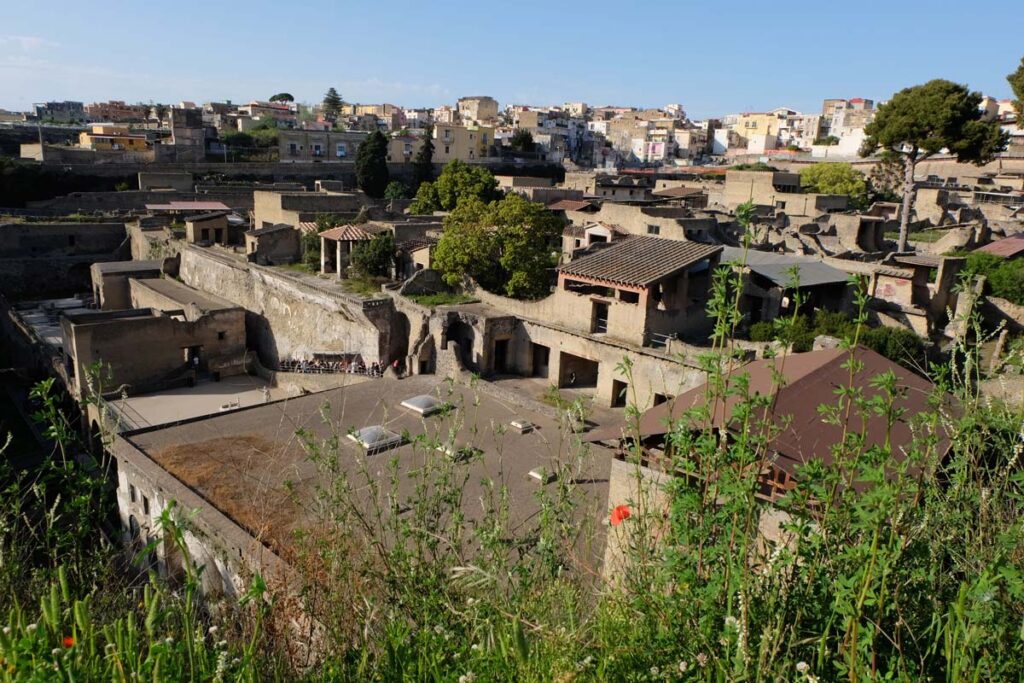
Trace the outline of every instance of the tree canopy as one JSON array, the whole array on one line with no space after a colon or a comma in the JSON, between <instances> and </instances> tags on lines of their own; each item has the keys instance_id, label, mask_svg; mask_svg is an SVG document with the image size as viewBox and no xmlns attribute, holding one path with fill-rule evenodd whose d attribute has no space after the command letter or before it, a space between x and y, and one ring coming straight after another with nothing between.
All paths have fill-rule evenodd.
<instances>
[{"instance_id":1,"label":"tree canopy","mask_svg":"<svg viewBox=\"0 0 1024 683\"><path fill-rule=\"evenodd\" d=\"M394 179L388 183L384 193L384 199L395 200L407 199L409 194L408 187L403 183Z\"/></svg>"},{"instance_id":2,"label":"tree canopy","mask_svg":"<svg viewBox=\"0 0 1024 683\"><path fill-rule=\"evenodd\" d=\"M894 95L890 101L880 106L874 119L865 128L866 139L861 150L863 156L880 152L902 155L906 161L905 168L903 209L901 215L899 250L905 252L914 184L914 170L917 162L945 150L962 162L985 164L1006 147L1008 137L996 123L983 121L979 107L982 97L980 93L970 91L966 86L937 78L924 84L904 89Z\"/></svg>"},{"instance_id":3,"label":"tree canopy","mask_svg":"<svg viewBox=\"0 0 1024 683\"><path fill-rule=\"evenodd\" d=\"M478 197L472 196L462 200L445 220L443 234L436 248L434 262L447 284L457 285L467 276L472 277L486 290L521 299L540 298L549 292L549 269L557 264L557 243L564 224L542 205L513 194L487 204Z\"/></svg>"},{"instance_id":4,"label":"tree canopy","mask_svg":"<svg viewBox=\"0 0 1024 683\"><path fill-rule=\"evenodd\" d=\"M1016 123L1018 128L1024 128L1024 58L1022 58L1020 64L1016 70L1007 76L1007 80L1010 85L1015 98L1013 104L1016 115Z\"/></svg>"},{"instance_id":5,"label":"tree canopy","mask_svg":"<svg viewBox=\"0 0 1024 683\"><path fill-rule=\"evenodd\" d=\"M340 115L342 103L342 98L334 87L330 87L325 95L322 103L324 116L330 119L336 118Z\"/></svg>"},{"instance_id":6,"label":"tree canopy","mask_svg":"<svg viewBox=\"0 0 1024 683\"><path fill-rule=\"evenodd\" d=\"M478 198L486 203L500 197L495 177L485 168L470 165L458 160L453 160L446 165L435 182L425 182L419 187L414 201L410 207L412 213L425 214L437 211L452 211L462 200L473 197Z\"/></svg>"},{"instance_id":7,"label":"tree canopy","mask_svg":"<svg viewBox=\"0 0 1024 683\"><path fill-rule=\"evenodd\" d=\"M515 131L510 140L510 145L513 150L521 152L530 152L534 151L535 143L532 135L530 131L526 129L520 128Z\"/></svg>"},{"instance_id":8,"label":"tree canopy","mask_svg":"<svg viewBox=\"0 0 1024 683\"><path fill-rule=\"evenodd\" d=\"M291 94L286 92L282 92L271 96L269 99L270 102L295 102L294 98Z\"/></svg>"},{"instance_id":9,"label":"tree canopy","mask_svg":"<svg viewBox=\"0 0 1024 683\"><path fill-rule=\"evenodd\" d=\"M387 162L387 139L379 130L369 136L366 141L359 146L355 162L357 184L369 197L377 199L382 198L389 183L390 177Z\"/></svg>"},{"instance_id":10,"label":"tree canopy","mask_svg":"<svg viewBox=\"0 0 1024 683\"><path fill-rule=\"evenodd\" d=\"M852 205L856 208L865 208L868 200L868 187L864 174L854 169L849 163L835 162L821 162L801 169L800 174L801 187L808 192L828 194L846 195L850 197Z\"/></svg>"},{"instance_id":11,"label":"tree canopy","mask_svg":"<svg viewBox=\"0 0 1024 683\"><path fill-rule=\"evenodd\" d=\"M416 190L424 183L432 181L434 177L433 158L434 147L432 139L433 135L432 127L428 126L424 132L423 141L413 161L413 186Z\"/></svg>"},{"instance_id":12,"label":"tree canopy","mask_svg":"<svg viewBox=\"0 0 1024 683\"><path fill-rule=\"evenodd\" d=\"M368 276L384 276L388 275L395 256L395 245L393 236L391 232L386 231L376 235L373 239L358 243L352 251L351 262L358 273Z\"/></svg>"}]
</instances>

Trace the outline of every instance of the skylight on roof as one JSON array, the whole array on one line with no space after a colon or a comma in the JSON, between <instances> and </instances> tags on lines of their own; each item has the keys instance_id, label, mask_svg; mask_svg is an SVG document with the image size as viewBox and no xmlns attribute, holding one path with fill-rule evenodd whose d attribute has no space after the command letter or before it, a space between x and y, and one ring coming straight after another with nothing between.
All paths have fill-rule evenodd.
<instances>
[{"instance_id":1,"label":"skylight on roof","mask_svg":"<svg viewBox=\"0 0 1024 683\"><path fill-rule=\"evenodd\" d=\"M362 446L369 452L376 452L396 447L402 444L403 440L402 436L379 425L374 425L360 429L348 434L348 437Z\"/></svg>"},{"instance_id":2,"label":"skylight on roof","mask_svg":"<svg viewBox=\"0 0 1024 683\"><path fill-rule=\"evenodd\" d=\"M413 411L423 416L428 416L441 410L445 407L445 404L437 398L428 394L424 394L405 399L400 405Z\"/></svg>"}]
</instances>

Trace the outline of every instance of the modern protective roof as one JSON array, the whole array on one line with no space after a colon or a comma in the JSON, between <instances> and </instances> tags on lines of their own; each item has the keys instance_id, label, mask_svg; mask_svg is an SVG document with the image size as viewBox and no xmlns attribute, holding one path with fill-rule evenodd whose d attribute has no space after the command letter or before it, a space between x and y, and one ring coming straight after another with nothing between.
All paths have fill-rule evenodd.
<instances>
[{"instance_id":1,"label":"modern protective roof","mask_svg":"<svg viewBox=\"0 0 1024 683\"><path fill-rule=\"evenodd\" d=\"M774 396L774 401L764 409L763 417L771 420L778 429L767 448L779 455L776 465L792 474L796 467L813 459L831 463L833 445L841 441L846 430L861 431L861 415L851 414L847 424L827 422L819 411L819 405L835 405L837 389L851 385L850 370L845 366L851 352L844 349L828 349L755 361L732 371L730 377L748 376L750 395ZM883 394L870 380L890 371L895 375L898 394L895 405L902 413L888 433L885 420L879 415L872 414L867 421L864 447L883 447L889 438L892 454L898 457L922 434L912 429L911 422L917 414L931 409L930 403L935 387L931 383L869 349L857 346L854 357L864 365L853 377L852 382L863 389L865 400ZM693 428L711 427L727 430L741 427L732 415L743 397L734 394L714 402L713 413L704 421L692 416L691 410L708 404L708 384L690 390L670 401L651 408L639 418L639 431L641 438L669 433L670 424L688 420ZM595 429L583 436L586 441L606 441L633 435L634 427L623 425ZM948 447L948 435L941 434L940 451ZM952 397L944 396L947 409L952 405Z\"/></svg>"},{"instance_id":2,"label":"modern protective roof","mask_svg":"<svg viewBox=\"0 0 1024 683\"><path fill-rule=\"evenodd\" d=\"M752 250L745 250L735 247L723 247L722 261L743 264L750 270L770 280L778 286L788 287L793 280L792 268L797 267L800 287L810 287L831 284L847 283L849 277L847 273L824 263L817 259L792 255Z\"/></svg>"},{"instance_id":3,"label":"modern protective roof","mask_svg":"<svg viewBox=\"0 0 1024 683\"><path fill-rule=\"evenodd\" d=\"M575 276L619 284L645 287L698 263L722 251L722 246L686 241L665 239L649 236L640 236L618 242L593 254L582 257L558 268L559 272L569 276Z\"/></svg>"},{"instance_id":4,"label":"modern protective roof","mask_svg":"<svg viewBox=\"0 0 1024 683\"><path fill-rule=\"evenodd\" d=\"M181 201L162 204L146 204L145 207L148 211L191 211L204 212L223 211L227 212L231 209L221 202L211 201Z\"/></svg>"},{"instance_id":5,"label":"modern protective roof","mask_svg":"<svg viewBox=\"0 0 1024 683\"><path fill-rule=\"evenodd\" d=\"M594 203L588 200L561 199L553 202L547 206L548 209L554 211L580 211L589 208L594 207Z\"/></svg>"},{"instance_id":6,"label":"modern protective roof","mask_svg":"<svg viewBox=\"0 0 1024 683\"><path fill-rule=\"evenodd\" d=\"M1019 255L1024 252L1024 233L1018 233L1018 234L1006 237L979 248L976 251L1006 258L1012 258Z\"/></svg>"},{"instance_id":7,"label":"modern protective roof","mask_svg":"<svg viewBox=\"0 0 1024 683\"><path fill-rule=\"evenodd\" d=\"M106 275L120 273L133 273L151 271L161 271L163 264L163 260L130 260L126 261L97 262L91 266L100 274Z\"/></svg>"}]
</instances>

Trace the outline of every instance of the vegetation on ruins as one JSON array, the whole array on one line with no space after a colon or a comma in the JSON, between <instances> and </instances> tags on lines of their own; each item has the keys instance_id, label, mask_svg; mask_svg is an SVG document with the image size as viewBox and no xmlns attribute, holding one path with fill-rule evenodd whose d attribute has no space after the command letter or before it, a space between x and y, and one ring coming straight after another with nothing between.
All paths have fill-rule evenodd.
<instances>
[{"instance_id":1,"label":"vegetation on ruins","mask_svg":"<svg viewBox=\"0 0 1024 683\"><path fill-rule=\"evenodd\" d=\"M390 181L390 176L387 164L387 138L379 131L374 131L358 148L355 161L355 173L358 187L370 197L376 199L382 198Z\"/></svg>"},{"instance_id":2,"label":"vegetation on ruins","mask_svg":"<svg viewBox=\"0 0 1024 683\"><path fill-rule=\"evenodd\" d=\"M481 166L472 166L459 160L453 160L445 165L441 173L435 182L424 182L419 187L414 200L410 206L410 212L414 214L428 214L437 211L453 211L461 201L475 197L485 203L500 198L497 181L491 172Z\"/></svg>"},{"instance_id":3,"label":"vegetation on ruins","mask_svg":"<svg viewBox=\"0 0 1024 683\"><path fill-rule=\"evenodd\" d=\"M854 169L851 164L842 162L820 162L800 169L800 184L804 191L814 193L844 195L850 197L851 206L856 209L866 209L868 202L868 184L863 173Z\"/></svg>"},{"instance_id":4,"label":"vegetation on ruins","mask_svg":"<svg viewBox=\"0 0 1024 683\"><path fill-rule=\"evenodd\" d=\"M742 171L771 172L775 172L779 169L764 162L746 163L735 164L729 167L729 170Z\"/></svg>"},{"instance_id":5,"label":"vegetation on ruins","mask_svg":"<svg viewBox=\"0 0 1024 683\"><path fill-rule=\"evenodd\" d=\"M395 252L395 245L393 235L390 231L385 231L376 235L371 239L360 242L352 249L351 262L357 273L364 276L384 276L388 275L394 262Z\"/></svg>"},{"instance_id":6,"label":"vegetation on ruins","mask_svg":"<svg viewBox=\"0 0 1024 683\"><path fill-rule=\"evenodd\" d=\"M391 200L400 200L409 198L409 188L401 181L394 180L389 182L384 193L384 198Z\"/></svg>"},{"instance_id":7,"label":"vegetation on ruins","mask_svg":"<svg viewBox=\"0 0 1024 683\"><path fill-rule=\"evenodd\" d=\"M985 288L985 293L1005 299L1016 305L1024 305L1024 259L1009 259L981 252L966 253L966 271L971 275L980 275L986 277Z\"/></svg>"},{"instance_id":8,"label":"vegetation on ruins","mask_svg":"<svg viewBox=\"0 0 1024 683\"><path fill-rule=\"evenodd\" d=\"M900 156L904 163L903 204L900 220L899 252L907 251L907 235L913 198L915 167L920 161L946 150L961 163L985 164L1006 147L1008 136L997 123L984 121L979 107L982 97L980 93L970 91L966 86L937 78L924 84L904 89L894 95L891 100L879 106L876 116L865 128L866 139L860 153L865 156L881 152L883 156Z\"/></svg>"},{"instance_id":9,"label":"vegetation on ruins","mask_svg":"<svg viewBox=\"0 0 1024 683\"><path fill-rule=\"evenodd\" d=\"M521 299L538 298L549 294L551 281L550 269L557 265L558 242L563 228L561 220L542 205L513 194L487 204L475 197L464 200L445 218L443 233L434 253L434 266L441 274L447 284L454 286L461 284L469 276L486 290Z\"/></svg>"}]
</instances>

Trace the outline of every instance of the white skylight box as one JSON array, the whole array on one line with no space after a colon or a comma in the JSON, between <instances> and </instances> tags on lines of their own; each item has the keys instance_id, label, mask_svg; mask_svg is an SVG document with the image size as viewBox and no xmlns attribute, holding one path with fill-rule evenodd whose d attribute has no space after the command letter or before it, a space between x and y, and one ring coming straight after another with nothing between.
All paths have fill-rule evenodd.
<instances>
[{"instance_id":1,"label":"white skylight box","mask_svg":"<svg viewBox=\"0 0 1024 683\"><path fill-rule=\"evenodd\" d=\"M352 433L348 434L349 438L363 446L369 452L377 452L397 447L403 443L403 437L379 425L373 425L358 430Z\"/></svg>"},{"instance_id":2,"label":"white skylight box","mask_svg":"<svg viewBox=\"0 0 1024 683\"><path fill-rule=\"evenodd\" d=\"M425 417L441 411L446 405L436 397L428 394L424 394L405 399L400 405Z\"/></svg>"}]
</instances>

